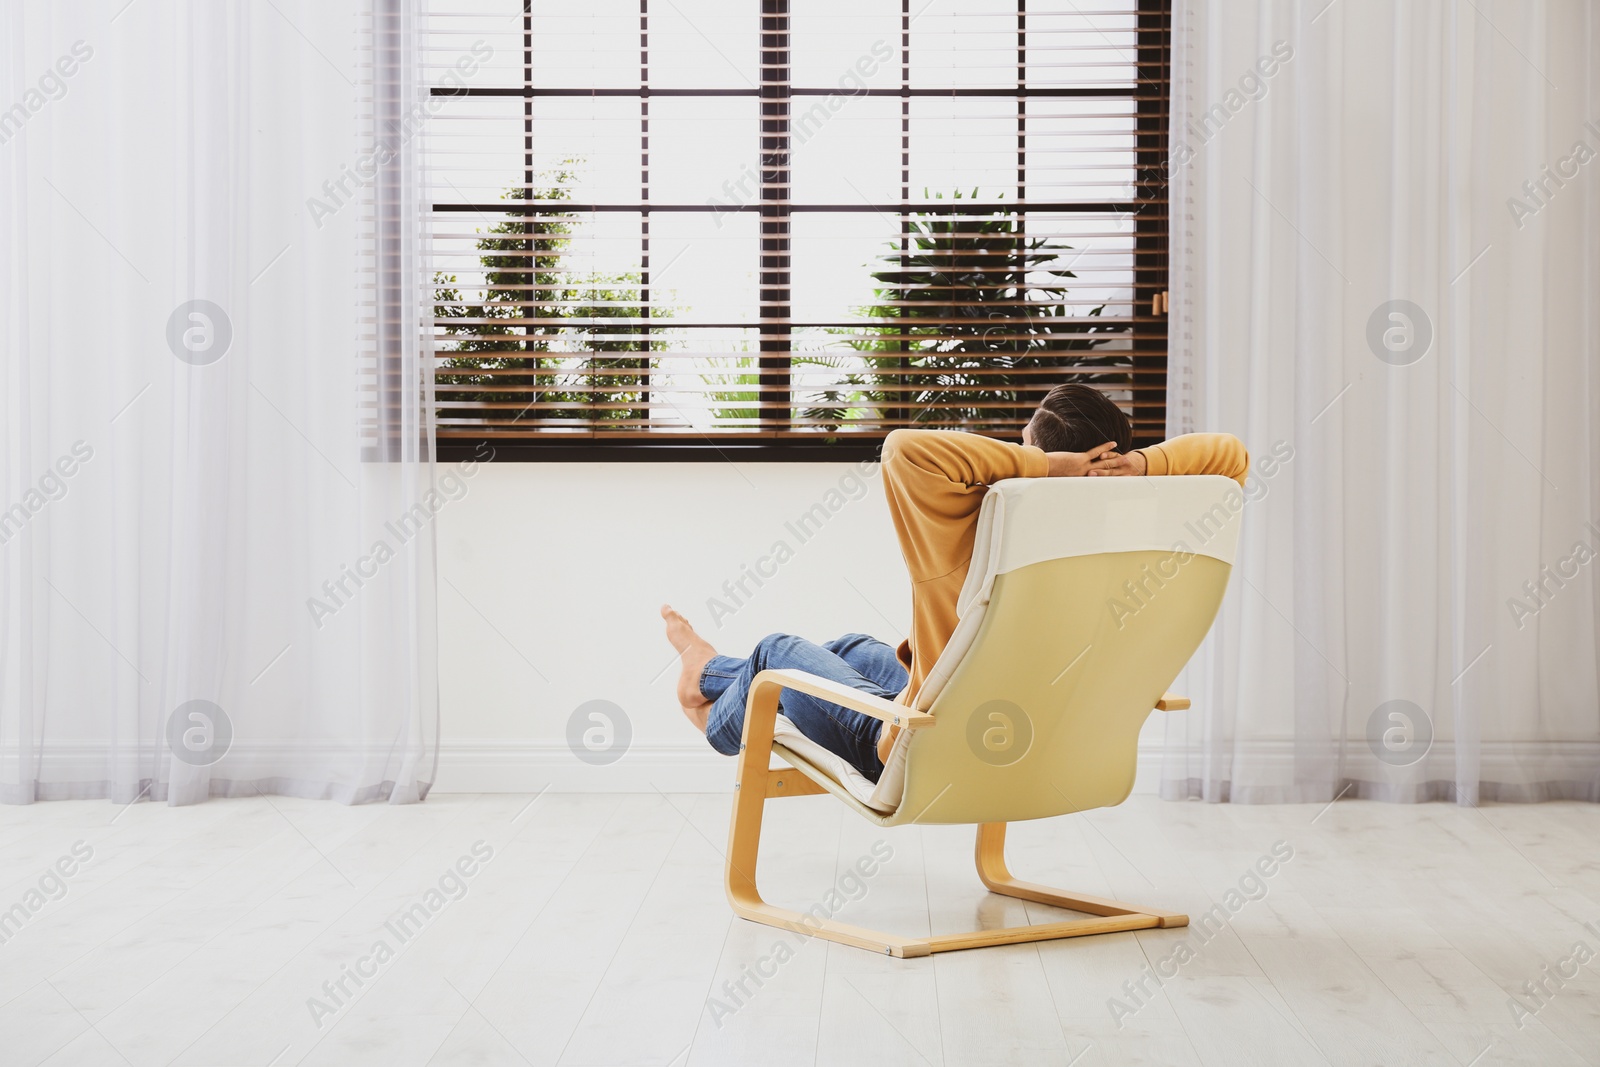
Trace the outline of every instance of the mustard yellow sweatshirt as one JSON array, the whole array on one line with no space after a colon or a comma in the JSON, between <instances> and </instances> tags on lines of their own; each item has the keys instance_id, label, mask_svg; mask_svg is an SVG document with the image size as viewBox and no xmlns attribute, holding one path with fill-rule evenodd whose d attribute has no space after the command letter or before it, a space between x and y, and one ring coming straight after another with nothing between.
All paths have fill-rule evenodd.
<instances>
[{"instance_id":1,"label":"mustard yellow sweatshirt","mask_svg":"<svg viewBox=\"0 0 1600 1067\"><path fill-rule=\"evenodd\" d=\"M980 504L988 486L1005 478L1047 476L1048 462L1043 450L964 432L903 429L892 432L885 442L881 469L890 511L913 586L911 635L897 651L911 678L896 702L911 704L957 625L957 600L968 573ZM1189 434L1143 449L1148 475L1221 474L1244 483L1250 458L1241 440L1229 434ZM898 728L892 727L881 732L878 748L880 758L886 759Z\"/></svg>"}]
</instances>

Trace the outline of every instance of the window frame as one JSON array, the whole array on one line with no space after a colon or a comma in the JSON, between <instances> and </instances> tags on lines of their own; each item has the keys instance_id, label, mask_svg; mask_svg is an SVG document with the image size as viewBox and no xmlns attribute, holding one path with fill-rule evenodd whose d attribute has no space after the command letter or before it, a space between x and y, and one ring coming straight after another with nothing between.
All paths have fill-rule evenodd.
<instances>
[{"instance_id":1,"label":"window frame","mask_svg":"<svg viewBox=\"0 0 1600 1067\"><path fill-rule=\"evenodd\" d=\"M640 305L648 322L650 291L650 215L660 211L758 212L760 256L757 371L759 384L791 402L791 225L794 213L870 211L897 214L904 233L908 215L940 213L939 205L912 201L903 182L901 203L798 205L790 202L791 104L798 98L832 95L837 89L794 86L791 81L790 0L751 0L761 6L761 85L754 89L652 88L649 84L649 0L640 0L640 87L579 89L534 85L532 0L523 0L521 87L430 87L430 96L522 97L525 182L534 185L534 99L553 96L632 97L640 101L641 191L639 201L627 205L560 202L564 212L625 211L641 216ZM1131 404L1136 446L1158 442L1165 434L1141 427L1166 422L1168 329L1165 313L1170 215L1166 183L1171 105L1172 0L1135 0L1137 77L1133 91L1083 87L1040 88L1026 85L1027 2L1017 0L1018 87L1006 88L910 86L912 0L901 0L900 87L858 90L858 95L901 99L903 175L908 164L910 100L920 97L963 99L991 97L1017 101L1017 182L1021 190L1028 157L1025 100L1035 97L1134 100L1134 199L1122 201L1068 201L1012 205L1009 210L1131 216L1134 319L1126 336L1133 340L1132 371L1159 381L1160 400L1135 392ZM761 195L755 203L718 206L652 204L649 198L649 103L653 97L740 96L760 100ZM854 461L878 457L885 434L748 437L642 431L609 437L557 434L436 436L436 457L441 463L481 457L485 442L497 461ZM538 208L511 209L504 203L432 203L433 213L491 212L535 216ZM970 211L952 206L950 214Z\"/></svg>"}]
</instances>

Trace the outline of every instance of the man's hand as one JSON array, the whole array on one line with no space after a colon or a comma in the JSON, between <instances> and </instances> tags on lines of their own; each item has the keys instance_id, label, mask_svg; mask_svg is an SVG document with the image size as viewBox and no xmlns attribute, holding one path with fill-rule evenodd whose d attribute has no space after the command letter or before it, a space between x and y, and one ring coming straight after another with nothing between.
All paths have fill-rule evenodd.
<instances>
[{"instance_id":1,"label":"man's hand","mask_svg":"<svg viewBox=\"0 0 1600 1067\"><path fill-rule=\"evenodd\" d=\"M1085 473L1089 476L1142 476L1146 474L1148 464L1142 452L1134 451L1124 455L1114 454L1096 463Z\"/></svg>"},{"instance_id":2,"label":"man's hand","mask_svg":"<svg viewBox=\"0 0 1600 1067\"><path fill-rule=\"evenodd\" d=\"M1096 468L1119 459L1115 442L1108 442L1082 453L1068 452L1046 452L1048 464L1047 477L1073 476L1082 476L1093 472Z\"/></svg>"}]
</instances>

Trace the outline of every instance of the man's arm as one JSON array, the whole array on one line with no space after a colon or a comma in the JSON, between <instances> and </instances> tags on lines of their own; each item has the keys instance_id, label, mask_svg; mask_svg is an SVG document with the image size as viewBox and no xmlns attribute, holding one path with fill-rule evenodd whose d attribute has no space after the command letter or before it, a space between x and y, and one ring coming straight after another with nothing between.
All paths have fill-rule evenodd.
<instances>
[{"instance_id":1,"label":"man's arm","mask_svg":"<svg viewBox=\"0 0 1600 1067\"><path fill-rule=\"evenodd\" d=\"M1149 476L1219 474L1243 483L1249 470L1249 454L1242 441L1233 435L1224 433L1198 433L1179 436L1138 451L1145 456Z\"/></svg>"},{"instance_id":2,"label":"man's arm","mask_svg":"<svg viewBox=\"0 0 1600 1067\"><path fill-rule=\"evenodd\" d=\"M913 583L941 576L969 561L972 527L987 486L1005 478L1047 476L1050 464L1044 451L965 432L900 429L889 434L883 449L882 475L890 512Z\"/></svg>"},{"instance_id":3,"label":"man's arm","mask_svg":"<svg viewBox=\"0 0 1600 1067\"><path fill-rule=\"evenodd\" d=\"M889 434L883 447L882 475L889 509L912 583L912 632L902 654L911 676L898 701L908 703L945 646L956 622L956 600L970 560L976 520L987 486L1005 478L1048 476L1051 463L1044 451L964 432L900 429ZM877 747L879 759L886 762L899 728L889 725L881 729Z\"/></svg>"},{"instance_id":4,"label":"man's arm","mask_svg":"<svg viewBox=\"0 0 1600 1067\"><path fill-rule=\"evenodd\" d=\"M1249 454L1242 441L1228 433L1197 433L1179 436L1147 448L1135 450L1110 463L1100 464L1088 472L1090 476L1121 475L1198 475L1215 474L1229 477L1243 484L1249 471Z\"/></svg>"},{"instance_id":5,"label":"man's arm","mask_svg":"<svg viewBox=\"0 0 1600 1067\"><path fill-rule=\"evenodd\" d=\"M967 432L902 429L893 431L884 442L882 471L890 510L913 583L944 575L967 562L970 551L970 538L963 543L963 533L969 533L987 487L1005 478L1080 476L1109 461L1101 455L1114 456L1115 442L1107 442L1085 453L1045 452L1031 445L1019 445Z\"/></svg>"},{"instance_id":6,"label":"man's arm","mask_svg":"<svg viewBox=\"0 0 1600 1067\"><path fill-rule=\"evenodd\" d=\"M1111 442L1085 453L1051 453L966 432L900 429L891 433L884 444L882 473L889 509L912 583L912 627L908 643L910 680L901 702L912 699L945 646L957 622L956 603L969 566L977 518L987 487L1006 478L1083 475L1115 447ZM880 732L879 757L886 760L897 730L892 727Z\"/></svg>"}]
</instances>

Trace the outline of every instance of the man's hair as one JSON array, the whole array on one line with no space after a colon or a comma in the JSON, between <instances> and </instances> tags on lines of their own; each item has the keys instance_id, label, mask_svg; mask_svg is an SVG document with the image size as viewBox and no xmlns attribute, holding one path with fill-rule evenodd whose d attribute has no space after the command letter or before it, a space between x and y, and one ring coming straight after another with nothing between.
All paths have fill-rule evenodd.
<instances>
[{"instance_id":1,"label":"man's hair","mask_svg":"<svg viewBox=\"0 0 1600 1067\"><path fill-rule=\"evenodd\" d=\"M1125 453L1132 448L1132 428L1128 416L1100 390L1088 385L1075 383L1056 386L1049 391L1030 420L1034 445L1047 452L1084 452L1109 441L1116 442L1117 451Z\"/></svg>"}]
</instances>

